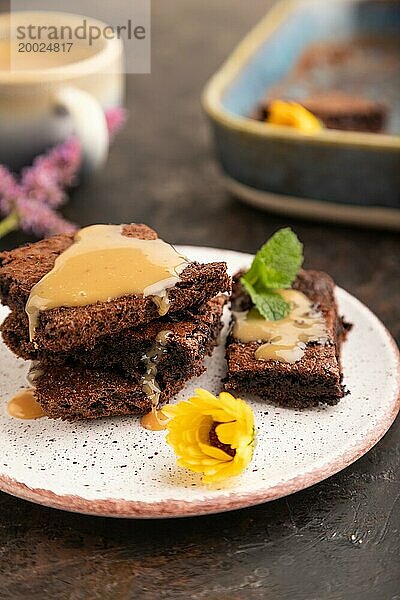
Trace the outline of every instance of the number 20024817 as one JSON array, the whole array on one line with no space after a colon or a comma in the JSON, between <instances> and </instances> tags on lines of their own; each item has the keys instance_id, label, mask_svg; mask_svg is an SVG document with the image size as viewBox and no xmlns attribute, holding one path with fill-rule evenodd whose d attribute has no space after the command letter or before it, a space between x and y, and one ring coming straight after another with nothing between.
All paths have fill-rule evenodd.
<instances>
[{"instance_id":1,"label":"number 20024817","mask_svg":"<svg viewBox=\"0 0 400 600\"><path fill-rule=\"evenodd\" d=\"M50 43L42 42L22 42L18 44L18 53L29 52L62 52L69 53L73 46L73 42L48 42Z\"/></svg>"}]
</instances>

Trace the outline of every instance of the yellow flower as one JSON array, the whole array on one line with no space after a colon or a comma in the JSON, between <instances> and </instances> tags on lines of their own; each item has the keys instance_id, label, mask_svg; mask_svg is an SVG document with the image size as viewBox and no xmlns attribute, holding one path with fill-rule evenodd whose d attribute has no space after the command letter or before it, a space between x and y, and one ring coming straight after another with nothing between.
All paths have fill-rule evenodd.
<instances>
[{"instance_id":1,"label":"yellow flower","mask_svg":"<svg viewBox=\"0 0 400 600\"><path fill-rule=\"evenodd\" d=\"M218 398L207 391L202 389L195 389L196 395L187 401L182 401L175 405L169 405L163 408L162 412L170 419L167 424L168 434L166 440L173 448L178 457L178 465L198 473L203 473L203 482L209 483L223 480L241 473L248 465L252 457L255 439L254 416L252 410L243 400L234 398L231 394L224 392L220 393Z\"/></svg>"},{"instance_id":2,"label":"yellow flower","mask_svg":"<svg viewBox=\"0 0 400 600\"><path fill-rule=\"evenodd\" d=\"M293 102L278 100L274 100L269 103L267 122L278 125L284 125L296 128L305 133L313 133L322 129L322 124L314 115L303 106L297 103Z\"/></svg>"}]
</instances>

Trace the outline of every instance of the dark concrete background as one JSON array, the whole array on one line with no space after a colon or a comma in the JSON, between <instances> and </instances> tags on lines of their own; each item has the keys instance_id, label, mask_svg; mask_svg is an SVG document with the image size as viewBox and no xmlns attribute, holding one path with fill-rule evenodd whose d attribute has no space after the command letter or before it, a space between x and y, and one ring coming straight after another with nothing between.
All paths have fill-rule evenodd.
<instances>
[{"instance_id":1,"label":"dark concrete background","mask_svg":"<svg viewBox=\"0 0 400 600\"><path fill-rule=\"evenodd\" d=\"M319 485L281 500L253 508L216 516L164 521L126 521L82 516L49 509L0 494L0 598L114 599L159 598L204 600L269 599L321 600L400 600L399 552L400 506L399 498L400 430L398 420L381 442L354 465ZM152 0L152 75L129 76L127 83L127 105L131 114L128 125L116 140L106 167L96 178L76 190L64 213L81 225L96 222L145 222L157 229L161 236L176 243L217 246L252 252L278 227L291 224L305 244L306 266L328 271L338 283L369 306L399 340L399 239L394 233L312 223L268 214L244 206L225 193L211 147L207 125L198 102L202 86L240 38L259 19L273 2L258 0L243 3L235 0ZM15 234L2 241L2 246L13 247L28 238Z\"/></svg>"}]
</instances>

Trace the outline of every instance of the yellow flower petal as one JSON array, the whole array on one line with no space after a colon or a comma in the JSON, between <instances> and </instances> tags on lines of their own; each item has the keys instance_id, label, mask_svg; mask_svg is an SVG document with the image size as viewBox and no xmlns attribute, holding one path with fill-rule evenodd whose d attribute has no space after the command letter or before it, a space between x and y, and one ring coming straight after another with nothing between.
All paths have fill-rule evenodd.
<instances>
[{"instance_id":1,"label":"yellow flower petal","mask_svg":"<svg viewBox=\"0 0 400 600\"><path fill-rule=\"evenodd\" d=\"M231 444L235 441L236 435L237 430L238 432L238 426L237 421L232 421L234 422L222 423L216 427L216 433L218 438L223 444L227 444L232 445L232 447L236 447L237 444L234 446Z\"/></svg>"},{"instance_id":2,"label":"yellow flower petal","mask_svg":"<svg viewBox=\"0 0 400 600\"><path fill-rule=\"evenodd\" d=\"M203 482L209 482L219 481L239 474L246 468L252 457L255 440L254 416L252 410L243 400L234 398L230 393L222 392L217 398L205 389L195 389L196 395L173 406L164 407L163 412L170 420L166 423L168 431L166 440L173 448L177 456L179 465L196 473L203 473ZM220 442L229 446L235 451L235 456L230 456L222 449L210 444L210 429L216 424L215 433Z\"/></svg>"},{"instance_id":3,"label":"yellow flower petal","mask_svg":"<svg viewBox=\"0 0 400 600\"><path fill-rule=\"evenodd\" d=\"M232 457L220 449L212 446L208 444L201 444L200 442L199 446L202 451L207 455L217 459L221 461L231 461Z\"/></svg>"}]
</instances>

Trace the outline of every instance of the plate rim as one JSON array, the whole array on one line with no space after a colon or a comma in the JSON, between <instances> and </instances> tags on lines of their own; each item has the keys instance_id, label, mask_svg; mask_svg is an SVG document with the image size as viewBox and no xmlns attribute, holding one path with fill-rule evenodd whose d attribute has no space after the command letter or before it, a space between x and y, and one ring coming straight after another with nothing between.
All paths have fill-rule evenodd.
<instances>
[{"instance_id":1,"label":"plate rim","mask_svg":"<svg viewBox=\"0 0 400 600\"><path fill-rule=\"evenodd\" d=\"M249 493L235 492L224 493L220 496L198 500L177 500L173 498L151 503L142 501L111 498L89 500L77 495L60 495L44 488L32 488L6 475L0 473L0 490L21 499L52 508L94 516L126 518L172 518L198 516L225 512L253 506L277 499L307 488L332 476L358 460L365 454L382 438L392 425L400 409L400 352L394 339L386 327L368 307L347 291L337 286L339 290L367 314L381 330L393 352L397 367L392 400L389 412L386 412L369 436L360 440L337 458L319 467L298 475L284 482ZM235 250L201 246L176 245L181 250L209 251L240 255L247 260L253 255Z\"/></svg>"}]
</instances>

